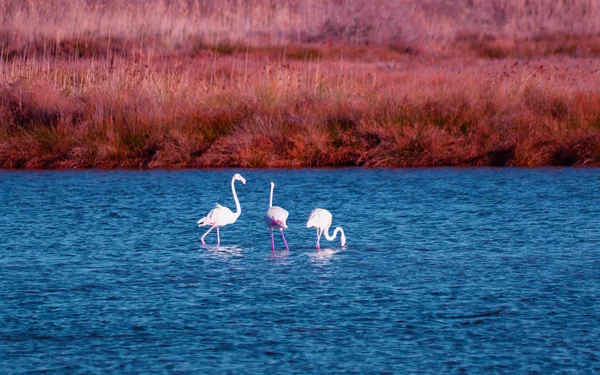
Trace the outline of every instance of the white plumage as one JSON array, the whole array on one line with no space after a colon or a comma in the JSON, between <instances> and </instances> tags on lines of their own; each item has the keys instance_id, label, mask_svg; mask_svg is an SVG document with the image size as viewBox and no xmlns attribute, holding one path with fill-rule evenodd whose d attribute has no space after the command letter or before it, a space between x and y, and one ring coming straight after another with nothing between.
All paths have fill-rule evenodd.
<instances>
[{"instance_id":1,"label":"white plumage","mask_svg":"<svg viewBox=\"0 0 600 375\"><path fill-rule=\"evenodd\" d=\"M277 206L273 206L268 209L266 213L264 218L265 222L270 228L275 229L288 229L286 222L289 215L288 211L282 208Z\"/></svg>"},{"instance_id":2,"label":"white plumage","mask_svg":"<svg viewBox=\"0 0 600 375\"><path fill-rule=\"evenodd\" d=\"M317 232L317 249L320 249L320 237L324 234L327 240L331 241L335 240L338 232L341 232L340 242L342 247L346 247L346 239L344 231L341 227L336 227L332 235L329 235L329 229L332 224L332 215L327 209L315 208L310 214L306 224L307 229L311 227L316 228Z\"/></svg>"},{"instance_id":3,"label":"white plumage","mask_svg":"<svg viewBox=\"0 0 600 375\"><path fill-rule=\"evenodd\" d=\"M215 203L215 208L210 211L207 215L198 221L199 226L216 225L220 226L224 226L235 222L237 218L236 214L228 208L217 203Z\"/></svg>"}]
</instances>

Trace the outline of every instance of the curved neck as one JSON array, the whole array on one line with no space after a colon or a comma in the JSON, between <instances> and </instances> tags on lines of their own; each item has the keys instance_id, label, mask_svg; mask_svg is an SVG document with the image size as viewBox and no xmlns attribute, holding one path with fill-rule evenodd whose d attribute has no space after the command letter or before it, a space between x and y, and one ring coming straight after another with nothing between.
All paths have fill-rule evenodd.
<instances>
[{"instance_id":1,"label":"curved neck","mask_svg":"<svg viewBox=\"0 0 600 375\"><path fill-rule=\"evenodd\" d=\"M231 183L231 187L233 196L235 203L236 210L235 214L237 218L238 217L241 215L241 208L236 192L234 184L235 183L235 179L232 179Z\"/></svg>"},{"instance_id":2,"label":"curved neck","mask_svg":"<svg viewBox=\"0 0 600 375\"><path fill-rule=\"evenodd\" d=\"M324 233L325 236L328 241L333 241L337 236L338 232L342 232L342 236L344 236L344 232L342 228L340 227L336 227L332 235L329 235L329 228L331 227L327 227Z\"/></svg>"},{"instance_id":3,"label":"curved neck","mask_svg":"<svg viewBox=\"0 0 600 375\"><path fill-rule=\"evenodd\" d=\"M274 186L275 185L271 185L270 193L269 206L270 207L272 207L273 198Z\"/></svg>"}]
</instances>

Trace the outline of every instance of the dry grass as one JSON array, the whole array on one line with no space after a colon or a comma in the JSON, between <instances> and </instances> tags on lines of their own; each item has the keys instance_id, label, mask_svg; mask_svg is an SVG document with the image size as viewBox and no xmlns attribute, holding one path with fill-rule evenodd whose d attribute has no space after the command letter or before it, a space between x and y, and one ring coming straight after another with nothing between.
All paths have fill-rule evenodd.
<instances>
[{"instance_id":1,"label":"dry grass","mask_svg":"<svg viewBox=\"0 0 600 375\"><path fill-rule=\"evenodd\" d=\"M600 165L600 23L600 6L593 0L562 1L552 0L487 2L475 0L421 2L388 0L339 2L333 0L285 2L133 1L121 6L115 1L32 1L0 0L0 167L7 168L130 168L361 166L481 166Z\"/></svg>"},{"instance_id":2,"label":"dry grass","mask_svg":"<svg viewBox=\"0 0 600 375\"><path fill-rule=\"evenodd\" d=\"M589 45L588 36L598 36L600 32L600 4L595 0L495 0L428 0L349 0L288 0L284 1L264 0L241 1L237 0L132 0L128 1L104 0L89 1L83 0L0 0L0 31L5 45L13 54L26 53L31 46L42 50L45 44L50 49L79 43L79 52L103 54L110 50L109 41L129 49L137 48L158 53L193 50L203 46L226 45L256 46L328 42L342 43L352 45L377 45L415 52L451 53L455 44L465 44L470 48L499 49L512 51L512 44L544 44L556 42L554 53L565 42L564 53L574 53L571 48L577 40L582 40L583 50L575 53L598 53L598 39Z\"/></svg>"}]
</instances>

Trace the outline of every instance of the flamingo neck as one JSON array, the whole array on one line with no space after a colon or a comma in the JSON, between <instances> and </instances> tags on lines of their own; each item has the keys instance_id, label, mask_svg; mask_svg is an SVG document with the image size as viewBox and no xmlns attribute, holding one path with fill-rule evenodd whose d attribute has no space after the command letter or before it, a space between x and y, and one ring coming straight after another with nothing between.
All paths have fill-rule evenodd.
<instances>
[{"instance_id":1,"label":"flamingo neck","mask_svg":"<svg viewBox=\"0 0 600 375\"><path fill-rule=\"evenodd\" d=\"M324 233L325 236L328 241L332 241L336 238L338 233L341 232L342 234L342 236L344 236L344 232L342 228L340 227L336 227L332 235L329 235L329 231L330 227L331 226L327 227Z\"/></svg>"},{"instance_id":2,"label":"flamingo neck","mask_svg":"<svg viewBox=\"0 0 600 375\"><path fill-rule=\"evenodd\" d=\"M272 207L273 198L274 186L275 185L271 185L270 193L269 206L270 207Z\"/></svg>"},{"instance_id":3,"label":"flamingo neck","mask_svg":"<svg viewBox=\"0 0 600 375\"><path fill-rule=\"evenodd\" d=\"M340 237L340 245L343 247L347 246L346 245L346 236L342 227L336 227L331 236L329 234L329 229L332 226L328 226L330 227L325 228L324 234L328 241L334 241L337 236L338 232L341 232L342 234Z\"/></svg>"},{"instance_id":4,"label":"flamingo neck","mask_svg":"<svg viewBox=\"0 0 600 375\"><path fill-rule=\"evenodd\" d=\"M232 179L231 183L231 187L233 196L235 202L236 212L235 211L236 218L240 216L241 214L241 208L236 192L234 184L235 183L235 179Z\"/></svg>"}]
</instances>

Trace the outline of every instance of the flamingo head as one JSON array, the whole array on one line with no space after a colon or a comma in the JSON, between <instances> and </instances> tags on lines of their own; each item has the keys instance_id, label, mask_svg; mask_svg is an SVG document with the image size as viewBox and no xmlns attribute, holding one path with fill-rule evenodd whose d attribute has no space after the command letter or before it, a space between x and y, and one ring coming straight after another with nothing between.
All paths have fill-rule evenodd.
<instances>
[{"instance_id":1,"label":"flamingo head","mask_svg":"<svg viewBox=\"0 0 600 375\"><path fill-rule=\"evenodd\" d=\"M341 234L341 239L340 237L341 242L341 246L342 248L346 248L347 247L346 244L346 237L343 231Z\"/></svg>"},{"instance_id":2,"label":"flamingo head","mask_svg":"<svg viewBox=\"0 0 600 375\"><path fill-rule=\"evenodd\" d=\"M241 174L236 173L233 178L235 179L233 180L241 181L244 186L246 185L246 179L240 175Z\"/></svg>"}]
</instances>

